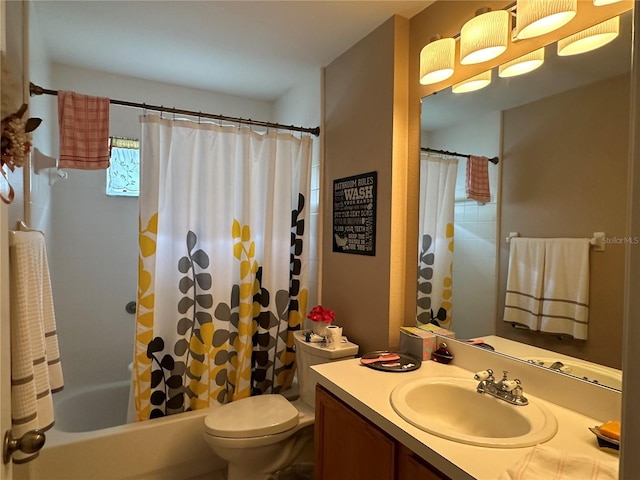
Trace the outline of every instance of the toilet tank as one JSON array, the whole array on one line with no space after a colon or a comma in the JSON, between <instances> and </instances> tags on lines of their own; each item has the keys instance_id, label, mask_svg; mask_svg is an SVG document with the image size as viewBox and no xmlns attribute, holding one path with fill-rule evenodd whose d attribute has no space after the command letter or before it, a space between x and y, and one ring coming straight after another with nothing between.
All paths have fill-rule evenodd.
<instances>
[{"instance_id":1,"label":"toilet tank","mask_svg":"<svg viewBox=\"0 0 640 480\"><path fill-rule=\"evenodd\" d=\"M300 395L301 399L310 407L315 408L315 384L310 379L310 367L314 365L320 364L352 358L358 353L358 345L350 342L341 342L337 348L333 349L327 348L324 343L311 343L305 341L305 336L308 331L294 331L294 341L296 349L296 354L297 372Z\"/></svg>"}]
</instances>

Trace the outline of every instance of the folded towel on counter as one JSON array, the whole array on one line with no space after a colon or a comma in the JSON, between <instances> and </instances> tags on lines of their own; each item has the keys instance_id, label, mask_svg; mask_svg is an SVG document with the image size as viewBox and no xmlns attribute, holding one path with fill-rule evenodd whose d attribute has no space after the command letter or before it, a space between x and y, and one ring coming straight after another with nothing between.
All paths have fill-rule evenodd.
<instances>
[{"instance_id":1,"label":"folded towel on counter","mask_svg":"<svg viewBox=\"0 0 640 480\"><path fill-rule=\"evenodd\" d=\"M587 455L573 454L543 445L536 445L523 459L517 462L503 473L497 480L618 480L618 460L607 461L596 460Z\"/></svg>"},{"instance_id":2,"label":"folded towel on counter","mask_svg":"<svg viewBox=\"0 0 640 480\"><path fill-rule=\"evenodd\" d=\"M567 334L576 339L587 340L589 300L589 256L590 246L589 239L583 238L559 238L557 239L546 239L544 276L543 285L543 298L541 314L540 331L556 334Z\"/></svg>"},{"instance_id":3,"label":"folded towel on counter","mask_svg":"<svg viewBox=\"0 0 640 480\"><path fill-rule=\"evenodd\" d=\"M91 170L108 168L110 156L109 147L109 112L110 102L109 98L95 97L64 91L58 91L58 113L60 137L60 155L58 167Z\"/></svg>"},{"instance_id":4,"label":"folded towel on counter","mask_svg":"<svg viewBox=\"0 0 640 480\"><path fill-rule=\"evenodd\" d=\"M539 330L543 286L545 253L545 239L512 237L510 241L510 250L504 314L503 321L525 326L532 330Z\"/></svg>"},{"instance_id":5,"label":"folded towel on counter","mask_svg":"<svg viewBox=\"0 0 640 480\"><path fill-rule=\"evenodd\" d=\"M467 198L470 199L475 200L482 204L488 203L490 200L490 192L488 172L488 157L480 157L471 155L467 161L466 168L466 190Z\"/></svg>"},{"instance_id":6,"label":"folded towel on counter","mask_svg":"<svg viewBox=\"0 0 640 480\"><path fill-rule=\"evenodd\" d=\"M45 430L53 426L54 420L53 403L51 393L63 388L63 378L57 339L54 310L44 237L43 233L35 231L27 232L16 231L11 233L10 251L11 299L11 394L12 433L15 438L19 438L28 431L35 429ZM34 458L37 454L28 454L18 451L13 456L14 463L23 463Z\"/></svg>"}]
</instances>

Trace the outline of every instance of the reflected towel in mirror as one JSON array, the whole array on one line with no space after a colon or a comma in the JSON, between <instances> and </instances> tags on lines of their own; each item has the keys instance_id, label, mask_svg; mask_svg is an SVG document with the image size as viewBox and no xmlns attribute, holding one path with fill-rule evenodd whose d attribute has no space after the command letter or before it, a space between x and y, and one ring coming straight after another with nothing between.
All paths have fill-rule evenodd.
<instances>
[{"instance_id":1,"label":"reflected towel in mirror","mask_svg":"<svg viewBox=\"0 0 640 480\"><path fill-rule=\"evenodd\" d=\"M538 330L539 326L543 288L545 249L545 240L541 239L516 237L511 239L505 304L504 321L525 326L532 330Z\"/></svg>"},{"instance_id":2,"label":"reflected towel in mirror","mask_svg":"<svg viewBox=\"0 0 640 480\"><path fill-rule=\"evenodd\" d=\"M542 239L513 237L510 242L510 248L504 316L503 320L512 324L525 326L532 330L561 335L565 334L580 340L586 340L588 331L589 289L589 254L590 244L587 238L553 238Z\"/></svg>"},{"instance_id":3,"label":"reflected towel in mirror","mask_svg":"<svg viewBox=\"0 0 640 480\"><path fill-rule=\"evenodd\" d=\"M540 330L549 333L570 335L576 339L586 340L589 304L589 258L590 244L588 238L559 238L555 239L545 239L545 261L543 298L541 315Z\"/></svg>"},{"instance_id":4,"label":"reflected towel in mirror","mask_svg":"<svg viewBox=\"0 0 640 480\"><path fill-rule=\"evenodd\" d=\"M488 158L483 156L478 156L470 155L466 167L466 190L467 198L478 201L481 204L489 203L491 199L488 172Z\"/></svg>"}]
</instances>

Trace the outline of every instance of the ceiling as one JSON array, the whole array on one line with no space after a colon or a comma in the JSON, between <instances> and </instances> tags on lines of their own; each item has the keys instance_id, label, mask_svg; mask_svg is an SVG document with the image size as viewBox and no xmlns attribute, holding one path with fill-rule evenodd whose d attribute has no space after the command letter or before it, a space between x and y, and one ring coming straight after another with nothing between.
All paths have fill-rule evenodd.
<instances>
[{"instance_id":1,"label":"ceiling","mask_svg":"<svg viewBox=\"0 0 640 480\"><path fill-rule=\"evenodd\" d=\"M32 28L36 28L53 62L117 74L273 102L320 68L327 65L395 14L411 18L435 1L431 0L335 0L237 0L229 1L207 0L33 0ZM626 45L624 49L604 48L592 54L569 59L557 57L552 47L548 48L544 67L526 76L528 81L498 79L494 71L494 82L479 95L452 95L449 90L440 92L423 103L423 130L442 128L490 110L500 110L531 101L604 76L616 74L629 69L630 15L624 15L619 44Z\"/></svg>"},{"instance_id":2,"label":"ceiling","mask_svg":"<svg viewBox=\"0 0 640 480\"><path fill-rule=\"evenodd\" d=\"M313 0L289 1L264 0L260 1L201 1L33 0L32 28L37 28L52 62L267 101L273 101L283 95L310 72L328 64L396 13L409 19L434 1L344 1Z\"/></svg>"}]
</instances>

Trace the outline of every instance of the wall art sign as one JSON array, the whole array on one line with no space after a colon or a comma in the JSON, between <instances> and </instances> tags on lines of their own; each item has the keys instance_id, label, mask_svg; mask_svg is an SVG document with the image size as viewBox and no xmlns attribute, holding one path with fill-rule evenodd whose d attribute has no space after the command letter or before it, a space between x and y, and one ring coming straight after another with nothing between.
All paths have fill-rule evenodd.
<instances>
[{"instance_id":1,"label":"wall art sign","mask_svg":"<svg viewBox=\"0 0 640 480\"><path fill-rule=\"evenodd\" d=\"M333 251L336 252L375 256L376 236L376 210L377 188L377 172L370 172L364 174L333 180Z\"/></svg>"}]
</instances>

